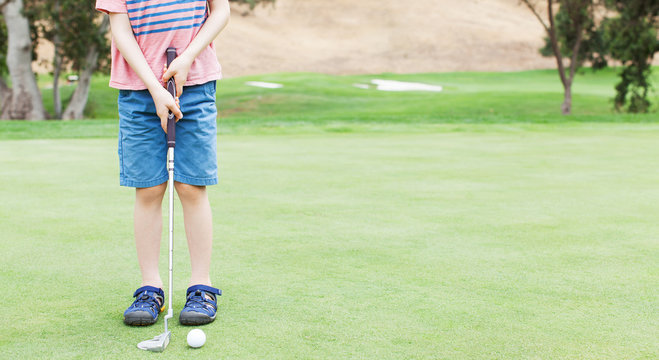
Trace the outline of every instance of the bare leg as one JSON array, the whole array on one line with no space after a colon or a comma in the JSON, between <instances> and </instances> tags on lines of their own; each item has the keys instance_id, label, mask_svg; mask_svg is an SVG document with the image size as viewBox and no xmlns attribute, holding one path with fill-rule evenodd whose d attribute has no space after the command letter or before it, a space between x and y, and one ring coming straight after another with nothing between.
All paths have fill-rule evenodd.
<instances>
[{"instance_id":1,"label":"bare leg","mask_svg":"<svg viewBox=\"0 0 659 360\"><path fill-rule=\"evenodd\" d=\"M142 275L142 286L153 286L159 288L163 288L163 284L160 276L158 267L159 263L160 243L162 235L162 199L167 187L167 182L153 187L136 189L136 197L134 213L134 230L138 259Z\"/></svg>"},{"instance_id":2,"label":"bare leg","mask_svg":"<svg viewBox=\"0 0 659 360\"><path fill-rule=\"evenodd\" d=\"M196 186L175 182L175 187L180 198L183 210L185 230L187 239L191 262L191 271L190 286L199 284L211 286L210 275L209 276L211 258L212 244L212 215L207 193L205 186Z\"/></svg>"}]
</instances>

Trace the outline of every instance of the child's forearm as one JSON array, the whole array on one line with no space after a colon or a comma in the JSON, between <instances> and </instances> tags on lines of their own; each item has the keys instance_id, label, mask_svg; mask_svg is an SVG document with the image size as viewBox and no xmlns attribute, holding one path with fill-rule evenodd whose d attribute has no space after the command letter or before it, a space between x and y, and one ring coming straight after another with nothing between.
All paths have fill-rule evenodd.
<instances>
[{"instance_id":1,"label":"child's forearm","mask_svg":"<svg viewBox=\"0 0 659 360\"><path fill-rule=\"evenodd\" d=\"M230 9L228 0L211 0L209 3L210 14L201 28L195 37L184 51L178 56L185 58L190 65L194 60L219 34L226 26L229 20Z\"/></svg>"},{"instance_id":2,"label":"child's forearm","mask_svg":"<svg viewBox=\"0 0 659 360\"><path fill-rule=\"evenodd\" d=\"M163 88L162 84L150 68L134 36L128 15L124 13L110 13L111 32L115 41L115 45L120 52L122 56L144 83L149 91L152 93L158 88Z\"/></svg>"},{"instance_id":3,"label":"child's forearm","mask_svg":"<svg viewBox=\"0 0 659 360\"><path fill-rule=\"evenodd\" d=\"M148 64L134 36L128 15L124 13L110 13L111 31L115 41L115 45L136 74L137 74L146 86L153 99L157 116L160 118L162 128L166 132L169 110L173 113L177 120L182 118L183 116L174 99L155 75Z\"/></svg>"}]
</instances>

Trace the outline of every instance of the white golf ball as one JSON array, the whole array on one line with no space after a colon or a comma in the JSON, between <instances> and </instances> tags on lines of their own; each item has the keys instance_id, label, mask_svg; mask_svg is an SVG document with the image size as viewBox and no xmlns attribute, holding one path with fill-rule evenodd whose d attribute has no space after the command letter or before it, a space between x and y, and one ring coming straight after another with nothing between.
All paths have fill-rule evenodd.
<instances>
[{"instance_id":1,"label":"white golf ball","mask_svg":"<svg viewBox=\"0 0 659 360\"><path fill-rule=\"evenodd\" d=\"M187 342L189 346L194 348L198 348L204 345L206 340L206 336L204 332L200 329L194 329L190 330L187 336Z\"/></svg>"}]
</instances>

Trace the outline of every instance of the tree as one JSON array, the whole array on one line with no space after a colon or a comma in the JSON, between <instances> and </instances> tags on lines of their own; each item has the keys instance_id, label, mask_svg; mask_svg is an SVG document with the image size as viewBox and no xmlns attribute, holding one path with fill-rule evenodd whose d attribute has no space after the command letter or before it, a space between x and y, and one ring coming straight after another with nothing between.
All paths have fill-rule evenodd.
<instances>
[{"instance_id":1,"label":"tree","mask_svg":"<svg viewBox=\"0 0 659 360\"><path fill-rule=\"evenodd\" d=\"M605 33L611 57L622 62L623 68L620 74L621 81L616 85L615 108L621 111L627 104L627 112L647 112L651 104L647 97L651 86L650 81L652 58L659 49L657 41L657 32L656 28L659 14L659 0L607 0L606 5L611 9L616 11L618 15L605 23Z\"/></svg>"},{"instance_id":2,"label":"tree","mask_svg":"<svg viewBox=\"0 0 659 360\"><path fill-rule=\"evenodd\" d=\"M0 56L7 59L7 69L0 67L0 75L4 75L3 69L9 73L13 89L9 89L4 79L0 80L0 90L3 103L2 118L21 119L44 119L46 115L31 65L33 60L32 53L39 39L51 40L55 48L53 60L53 95L55 118L75 119L81 118L87 101L92 74L99 66L98 58L104 59L100 63L107 63L105 54L109 52L109 46L105 35L109 27L109 20L106 16L100 20L101 15L95 9L93 0L80 1L72 0L24 0L0 0L3 12L3 24L7 27L0 27L0 33L6 29L9 41L6 45L0 44ZM59 79L63 69L70 69L79 73L79 82L66 108L63 112L59 92Z\"/></svg>"},{"instance_id":3,"label":"tree","mask_svg":"<svg viewBox=\"0 0 659 360\"><path fill-rule=\"evenodd\" d=\"M594 0L547 0L546 21L541 14L540 7L537 1L529 0L520 0L526 5L545 28L552 53L556 60L559 76L564 89L564 98L561 108L561 112L566 115L571 113L572 103L572 85L578 68L588 56L584 43L589 41L595 32L594 27L594 17L593 12L595 5ZM567 66L564 61L565 56L570 59ZM554 10L558 6L558 13Z\"/></svg>"},{"instance_id":4,"label":"tree","mask_svg":"<svg viewBox=\"0 0 659 360\"><path fill-rule=\"evenodd\" d=\"M38 88L34 74L31 67L32 61L32 47L30 39L30 33L29 22L22 12L23 8L23 0L0 0L4 22L6 26L7 40L6 45L1 47L6 48L6 62L11 81L11 89L2 78L0 88L2 103L1 119L23 119L38 120L45 119L46 115L43 107L42 98Z\"/></svg>"},{"instance_id":5,"label":"tree","mask_svg":"<svg viewBox=\"0 0 659 360\"><path fill-rule=\"evenodd\" d=\"M100 68L108 68L109 43L106 37L109 26L109 18L95 10L95 0L0 0L1 15L0 20L0 60L6 60L6 66L0 65L0 100L2 104L1 118L24 119L43 119L47 116L31 65L34 58L33 50L39 40L49 40L54 46L53 69L53 98L55 113L54 118L73 119L82 118L89 92L92 74ZM78 73L78 84L64 111L59 89L60 74L67 69ZM229 0L237 3L246 4L252 9L259 4L273 4L276 0ZM7 72L11 80L12 88L9 87L5 79Z\"/></svg>"},{"instance_id":6,"label":"tree","mask_svg":"<svg viewBox=\"0 0 659 360\"><path fill-rule=\"evenodd\" d=\"M108 31L110 23L109 16L104 15L103 19L94 32L96 36L96 40L92 42L87 49L84 58L78 58L78 61L74 63L74 69L79 69L79 77L78 84L71 98L67 107L63 113L63 119L81 119L88 100L88 96L91 85L91 80L92 76L99 66L99 59L108 59L104 54L108 52L107 42L100 42L99 39Z\"/></svg>"},{"instance_id":7,"label":"tree","mask_svg":"<svg viewBox=\"0 0 659 360\"><path fill-rule=\"evenodd\" d=\"M26 15L33 20L34 28L34 39L44 39L49 41L54 45L53 68L53 91L54 117L58 119L79 119L83 117L83 113L87 100L92 76L99 66L99 57L102 65L106 65L109 52L109 45L105 36L109 28L109 19L107 15L102 15L95 10L95 0L82 1L76 0L26 0ZM59 78L65 68L78 73L78 82L75 90L65 110L62 111L62 102L59 91Z\"/></svg>"}]
</instances>

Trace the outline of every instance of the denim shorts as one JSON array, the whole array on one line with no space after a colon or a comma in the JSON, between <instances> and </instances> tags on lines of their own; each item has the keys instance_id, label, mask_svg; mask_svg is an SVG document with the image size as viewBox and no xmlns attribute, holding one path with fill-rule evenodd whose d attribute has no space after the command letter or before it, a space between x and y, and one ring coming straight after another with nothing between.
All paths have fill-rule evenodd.
<instances>
[{"instance_id":1,"label":"denim shorts","mask_svg":"<svg viewBox=\"0 0 659 360\"><path fill-rule=\"evenodd\" d=\"M119 90L118 105L120 122L118 141L118 150L120 170L120 185L140 188L156 186L167 181L169 177L166 166L167 150L166 135L161 126L160 120L156 114L154 102L148 90ZM211 81L200 85L185 86L179 101L184 117L176 123L176 134L174 180L186 184L201 186L217 184L217 130L216 126L217 110L215 101L216 81Z\"/></svg>"}]
</instances>

